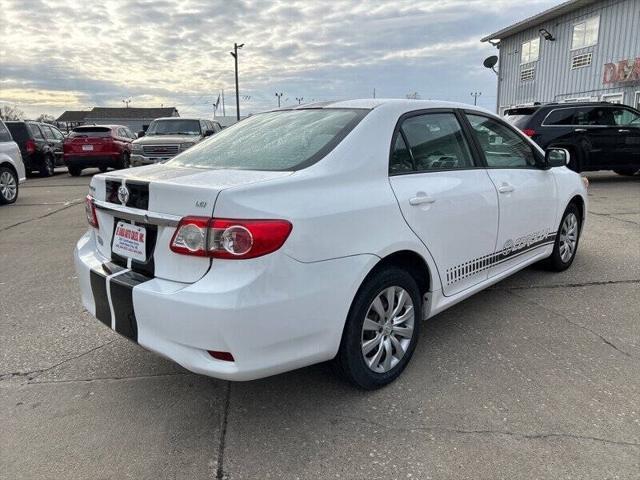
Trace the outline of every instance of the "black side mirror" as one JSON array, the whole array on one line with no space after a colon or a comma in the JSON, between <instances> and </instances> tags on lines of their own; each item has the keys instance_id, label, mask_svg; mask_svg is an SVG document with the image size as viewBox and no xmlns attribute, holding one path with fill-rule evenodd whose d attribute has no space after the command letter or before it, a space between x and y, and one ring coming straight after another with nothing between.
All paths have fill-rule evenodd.
<instances>
[{"instance_id":1,"label":"black side mirror","mask_svg":"<svg viewBox=\"0 0 640 480\"><path fill-rule=\"evenodd\" d=\"M567 149L561 148L557 148L553 147L546 150L545 155L545 163L548 168L559 167L568 165L570 161L570 154Z\"/></svg>"},{"instance_id":2,"label":"black side mirror","mask_svg":"<svg viewBox=\"0 0 640 480\"><path fill-rule=\"evenodd\" d=\"M138 132L138 138L144 137L145 136L145 132L146 131L142 130Z\"/></svg>"},{"instance_id":3,"label":"black side mirror","mask_svg":"<svg viewBox=\"0 0 640 480\"><path fill-rule=\"evenodd\" d=\"M214 130L208 129L209 130L205 130L204 135L206 137L213 135L215 132Z\"/></svg>"}]
</instances>

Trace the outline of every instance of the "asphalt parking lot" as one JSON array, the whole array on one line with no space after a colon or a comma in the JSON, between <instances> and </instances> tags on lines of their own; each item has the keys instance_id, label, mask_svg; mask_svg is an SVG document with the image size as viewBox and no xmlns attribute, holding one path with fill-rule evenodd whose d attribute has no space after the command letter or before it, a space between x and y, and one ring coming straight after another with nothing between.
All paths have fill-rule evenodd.
<instances>
[{"instance_id":1,"label":"asphalt parking lot","mask_svg":"<svg viewBox=\"0 0 640 480\"><path fill-rule=\"evenodd\" d=\"M249 383L230 383L194 375L118 336L82 310L72 262L73 244L87 228L82 203L92 171L73 179L61 168L53 179L28 179L15 206L0 207L0 479L92 478L225 479L421 479L466 478L630 479L640 477L640 178L622 177L607 171L591 175L589 218L574 265L565 273L553 274L531 267L426 322L413 362L397 382L377 392L360 392L334 378L324 364Z\"/></svg>"}]
</instances>

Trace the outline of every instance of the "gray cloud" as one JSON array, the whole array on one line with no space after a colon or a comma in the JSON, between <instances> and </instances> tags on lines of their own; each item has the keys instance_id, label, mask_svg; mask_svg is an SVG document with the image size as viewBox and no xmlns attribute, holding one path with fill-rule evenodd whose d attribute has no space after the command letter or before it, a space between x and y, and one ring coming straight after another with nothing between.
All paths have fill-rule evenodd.
<instances>
[{"instance_id":1,"label":"gray cloud","mask_svg":"<svg viewBox=\"0 0 640 480\"><path fill-rule=\"evenodd\" d=\"M369 96L375 87L379 96L400 96L417 90L422 97L469 101L469 91L483 90L482 103L491 108L495 100L495 76L480 66L483 58L496 52L492 47L478 43L481 36L557 3L551 0L535 0L523 5L507 0L377 1L249 0L157 0L147 1L129 0L94 2L88 8L84 2L46 2L42 0L2 0L6 25L0 36L1 78L0 101L10 101L23 91L72 92L77 104L40 107L36 101L21 106L28 110L46 110L56 114L67 108L120 105L123 98L133 97L133 105L176 104L183 113L211 113L211 105L220 89L233 96L233 64L229 52L235 40L246 44L240 55L241 93L252 97L243 103L244 111L257 111L275 105L274 91L284 91L289 98L301 97L318 100Z\"/></svg>"}]
</instances>

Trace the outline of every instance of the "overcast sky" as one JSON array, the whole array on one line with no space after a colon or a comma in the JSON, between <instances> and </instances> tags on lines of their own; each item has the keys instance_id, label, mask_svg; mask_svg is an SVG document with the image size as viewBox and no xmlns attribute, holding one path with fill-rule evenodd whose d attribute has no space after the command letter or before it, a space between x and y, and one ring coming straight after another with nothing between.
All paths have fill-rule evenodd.
<instances>
[{"instance_id":1,"label":"overcast sky","mask_svg":"<svg viewBox=\"0 0 640 480\"><path fill-rule=\"evenodd\" d=\"M480 37L559 3L551 0L421 0L299 0L197 0L107 1L93 2L45 0L0 0L0 101L16 105L32 118L43 112L58 115L68 109L87 109L97 106L123 106L122 99L131 98L131 106L176 106L182 115L196 114L210 116L219 91L224 88L228 115L234 115L233 58L228 54L235 41L246 45L240 52L240 86L242 114L259 111L276 105L275 92L283 92L287 104L299 97L305 101L371 97L375 88L377 97L401 97L417 91L421 98L472 102L471 91L482 91L478 104L494 109L496 76L482 66L482 60L497 50L479 41Z\"/></svg>"}]
</instances>

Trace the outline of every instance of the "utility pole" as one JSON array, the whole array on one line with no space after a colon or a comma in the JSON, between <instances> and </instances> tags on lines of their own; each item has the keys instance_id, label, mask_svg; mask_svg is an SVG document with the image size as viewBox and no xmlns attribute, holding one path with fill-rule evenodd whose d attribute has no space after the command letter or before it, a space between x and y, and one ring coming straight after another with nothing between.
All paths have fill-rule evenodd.
<instances>
[{"instance_id":1,"label":"utility pole","mask_svg":"<svg viewBox=\"0 0 640 480\"><path fill-rule=\"evenodd\" d=\"M477 104L477 98L482 95L482 92L472 92L470 95L474 97L474 106L478 105Z\"/></svg>"},{"instance_id":2,"label":"utility pole","mask_svg":"<svg viewBox=\"0 0 640 480\"><path fill-rule=\"evenodd\" d=\"M127 98L129 99L124 99L121 101L125 104L126 108L129 108L129 104L131 103L131 98Z\"/></svg>"},{"instance_id":3,"label":"utility pole","mask_svg":"<svg viewBox=\"0 0 640 480\"><path fill-rule=\"evenodd\" d=\"M377 89L373 88L373 97L375 100L376 96L376 90Z\"/></svg>"},{"instance_id":4,"label":"utility pole","mask_svg":"<svg viewBox=\"0 0 640 480\"><path fill-rule=\"evenodd\" d=\"M283 95L283 93L275 93L276 98L277 96L278 102L278 108L282 107L281 106L281 98Z\"/></svg>"},{"instance_id":5,"label":"utility pole","mask_svg":"<svg viewBox=\"0 0 640 480\"><path fill-rule=\"evenodd\" d=\"M300 106L301 102L305 99L302 97L298 98L297 96L296 99L296 100Z\"/></svg>"},{"instance_id":6,"label":"utility pole","mask_svg":"<svg viewBox=\"0 0 640 480\"><path fill-rule=\"evenodd\" d=\"M234 57L235 71L235 78L236 100L236 113L237 121L241 120L240 119L239 92L238 69L238 49L241 49L245 44L240 44L234 43L234 51L229 53Z\"/></svg>"},{"instance_id":7,"label":"utility pole","mask_svg":"<svg viewBox=\"0 0 640 480\"><path fill-rule=\"evenodd\" d=\"M222 89L222 105L223 117L226 116L225 104L224 95L224 89Z\"/></svg>"}]
</instances>

